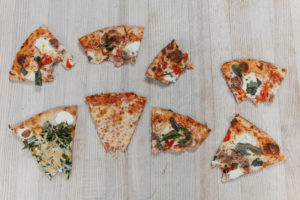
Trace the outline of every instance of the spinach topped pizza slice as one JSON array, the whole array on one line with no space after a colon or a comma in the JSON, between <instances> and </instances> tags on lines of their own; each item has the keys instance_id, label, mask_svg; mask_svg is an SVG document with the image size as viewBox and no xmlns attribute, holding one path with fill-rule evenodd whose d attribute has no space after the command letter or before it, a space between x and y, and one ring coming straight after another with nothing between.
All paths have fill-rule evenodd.
<instances>
[{"instance_id":1,"label":"spinach topped pizza slice","mask_svg":"<svg viewBox=\"0 0 300 200\"><path fill-rule=\"evenodd\" d=\"M200 123L187 116L182 115L169 110L158 108L152 108L152 138L151 136L152 151L153 153L157 153L163 151L168 151L176 153L181 153L186 150L196 150L201 143L207 136L210 132L210 130L207 126Z\"/></svg>"},{"instance_id":2,"label":"spinach topped pizza slice","mask_svg":"<svg viewBox=\"0 0 300 200\"><path fill-rule=\"evenodd\" d=\"M226 81L235 98L238 103L244 100L251 100L256 106L260 103L267 102L272 102L274 97L282 82L287 72L286 68L280 68L270 63L264 61L249 59L243 59L241 60L234 60L223 64L222 69Z\"/></svg>"},{"instance_id":3,"label":"spinach topped pizza slice","mask_svg":"<svg viewBox=\"0 0 300 200\"><path fill-rule=\"evenodd\" d=\"M29 150L43 168L50 179L57 173L60 172L66 175L68 179L71 173L72 163L72 149L73 139L75 132L76 123L77 115L77 106L70 106L68 107L61 107L46 111L42 113L38 114L27 120L15 126L10 127L12 131L20 137L25 145L24 148Z\"/></svg>"},{"instance_id":4,"label":"spinach topped pizza slice","mask_svg":"<svg viewBox=\"0 0 300 200\"><path fill-rule=\"evenodd\" d=\"M251 123L244 118L237 114L231 122L231 124L223 141L216 153L211 164L213 168L214 167L218 167L223 171L222 182L230 180L235 179L243 175L252 173L274 164L282 161L286 159L286 157L281 151L279 146L274 139Z\"/></svg>"},{"instance_id":5,"label":"spinach topped pizza slice","mask_svg":"<svg viewBox=\"0 0 300 200\"><path fill-rule=\"evenodd\" d=\"M9 79L11 80L30 81L34 81L36 85L42 85L43 80L45 82L53 81L54 77L52 74L57 63L62 62L62 65L67 69L72 68L75 64L73 60L73 57L64 47L54 36L44 24L37 29L28 37L19 50L16 55L12 68L9 73Z\"/></svg>"}]
</instances>

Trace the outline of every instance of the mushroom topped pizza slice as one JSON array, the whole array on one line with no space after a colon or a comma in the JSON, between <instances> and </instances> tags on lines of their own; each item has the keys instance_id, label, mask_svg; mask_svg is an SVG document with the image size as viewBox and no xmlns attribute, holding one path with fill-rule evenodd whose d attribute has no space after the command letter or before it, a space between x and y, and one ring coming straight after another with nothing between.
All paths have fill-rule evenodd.
<instances>
[{"instance_id":1,"label":"mushroom topped pizza slice","mask_svg":"<svg viewBox=\"0 0 300 200\"><path fill-rule=\"evenodd\" d=\"M146 103L146 97L139 96L134 93L110 93L108 94L98 94L85 97L89 108L91 115L94 120L97 130L99 136L101 140L105 147L106 151L111 152L114 157L117 150L126 151L131 140L132 136L140 118Z\"/></svg>"},{"instance_id":2,"label":"mushroom topped pizza slice","mask_svg":"<svg viewBox=\"0 0 300 200\"><path fill-rule=\"evenodd\" d=\"M148 68L146 72L146 76L157 80L168 85L172 84L170 83L175 83L179 77L183 72L186 69L191 69L194 67L193 66L189 58L189 57L188 53L183 51L178 45L176 41L177 40L172 40L167 46L163 48L155 58Z\"/></svg>"},{"instance_id":3,"label":"mushroom topped pizza slice","mask_svg":"<svg viewBox=\"0 0 300 200\"><path fill-rule=\"evenodd\" d=\"M286 159L286 156L282 153L280 148L276 141L267 134L245 119L237 114L231 122L231 124L223 141L216 153L211 164L212 167L219 167L223 173L222 178L222 182L238 178L238 177L255 172L269 166L282 161Z\"/></svg>"},{"instance_id":4,"label":"mushroom topped pizza slice","mask_svg":"<svg viewBox=\"0 0 300 200\"><path fill-rule=\"evenodd\" d=\"M267 102L272 102L275 94L279 88L287 72L286 68L280 68L270 63L264 61L249 59L243 59L241 60L234 60L223 64L222 69L226 81L235 98L238 103L244 100L251 100L256 106L260 103Z\"/></svg>"},{"instance_id":5,"label":"mushroom topped pizza slice","mask_svg":"<svg viewBox=\"0 0 300 200\"><path fill-rule=\"evenodd\" d=\"M206 124L204 125L198 122L187 116L182 115L169 110L158 108L152 108L152 133L151 137L152 151L153 153L157 153L163 151L168 151L176 153L181 153L186 150L196 150L202 141L206 138L210 131Z\"/></svg>"},{"instance_id":6,"label":"mushroom topped pizza slice","mask_svg":"<svg viewBox=\"0 0 300 200\"><path fill-rule=\"evenodd\" d=\"M105 60L110 60L117 67L125 63L130 63L135 64L138 53L140 46L141 41L143 37L144 31L144 27L132 26L114 26L112 27L104 28L88 34L83 36L78 39L80 44L84 50L87 55L90 62L94 64L101 63Z\"/></svg>"},{"instance_id":7,"label":"mushroom topped pizza slice","mask_svg":"<svg viewBox=\"0 0 300 200\"><path fill-rule=\"evenodd\" d=\"M54 36L44 24L37 29L28 37L19 50L16 55L12 68L9 73L9 80L31 81L35 81L35 85L42 85L43 80L45 82L53 81L54 78L52 74L54 70L54 67L57 63L62 62L62 65L67 69L72 68L75 64L73 60L73 57L64 47Z\"/></svg>"},{"instance_id":8,"label":"mushroom topped pizza slice","mask_svg":"<svg viewBox=\"0 0 300 200\"><path fill-rule=\"evenodd\" d=\"M49 176L50 180L56 173L60 172L66 175L67 179L70 176L72 167L72 150L73 138L75 134L76 121L77 117L77 106L70 106L68 107L61 107L46 111L42 113L38 114L27 120L15 126L10 127L12 131L20 137L25 145L24 148L29 150L36 159L38 163L42 166L45 172Z\"/></svg>"}]
</instances>

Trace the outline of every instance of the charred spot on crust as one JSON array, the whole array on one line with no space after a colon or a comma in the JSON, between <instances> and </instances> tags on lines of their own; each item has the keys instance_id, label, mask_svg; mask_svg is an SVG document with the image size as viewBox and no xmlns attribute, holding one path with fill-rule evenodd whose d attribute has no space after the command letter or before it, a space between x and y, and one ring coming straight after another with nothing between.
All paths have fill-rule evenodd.
<instances>
[{"instance_id":1,"label":"charred spot on crust","mask_svg":"<svg viewBox=\"0 0 300 200\"><path fill-rule=\"evenodd\" d=\"M17 61L20 65L22 65L26 59L26 56L24 55L20 55L22 56L18 56Z\"/></svg>"},{"instance_id":2,"label":"charred spot on crust","mask_svg":"<svg viewBox=\"0 0 300 200\"><path fill-rule=\"evenodd\" d=\"M172 40L171 43L170 42L167 46L167 49L173 49L174 47L175 40Z\"/></svg>"},{"instance_id":3,"label":"charred spot on crust","mask_svg":"<svg viewBox=\"0 0 300 200\"><path fill-rule=\"evenodd\" d=\"M231 122L231 126L233 126L238 122L236 118L234 118Z\"/></svg>"},{"instance_id":4,"label":"charred spot on crust","mask_svg":"<svg viewBox=\"0 0 300 200\"><path fill-rule=\"evenodd\" d=\"M280 150L279 146L277 144L271 143L267 143L263 148L265 152L268 152L266 153L274 155L279 154Z\"/></svg>"},{"instance_id":5,"label":"charred spot on crust","mask_svg":"<svg viewBox=\"0 0 300 200\"><path fill-rule=\"evenodd\" d=\"M173 62L178 63L180 63L184 57L183 53L179 50L177 49L173 51L174 52L169 53L167 57Z\"/></svg>"},{"instance_id":6,"label":"charred spot on crust","mask_svg":"<svg viewBox=\"0 0 300 200\"><path fill-rule=\"evenodd\" d=\"M256 66L261 70L263 70L263 65L264 64L260 63Z\"/></svg>"},{"instance_id":7,"label":"charred spot on crust","mask_svg":"<svg viewBox=\"0 0 300 200\"><path fill-rule=\"evenodd\" d=\"M55 38L50 39L49 41L52 47L53 46L54 48L58 48L59 47L59 43L57 39Z\"/></svg>"},{"instance_id":8,"label":"charred spot on crust","mask_svg":"<svg viewBox=\"0 0 300 200\"><path fill-rule=\"evenodd\" d=\"M239 65L243 72L247 72L249 68L247 63L245 62L243 62Z\"/></svg>"},{"instance_id":9,"label":"charred spot on crust","mask_svg":"<svg viewBox=\"0 0 300 200\"><path fill-rule=\"evenodd\" d=\"M157 68L156 67L155 65L154 68L153 66L151 70L155 72Z\"/></svg>"}]
</instances>

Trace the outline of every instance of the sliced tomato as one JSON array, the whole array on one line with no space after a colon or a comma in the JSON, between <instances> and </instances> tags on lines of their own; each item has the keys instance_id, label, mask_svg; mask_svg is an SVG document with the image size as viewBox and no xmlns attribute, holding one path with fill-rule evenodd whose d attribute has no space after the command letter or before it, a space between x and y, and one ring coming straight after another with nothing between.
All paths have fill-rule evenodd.
<instances>
[{"instance_id":1,"label":"sliced tomato","mask_svg":"<svg viewBox=\"0 0 300 200\"><path fill-rule=\"evenodd\" d=\"M226 135L223 141L225 142L230 140L231 136L231 134L230 130L228 130Z\"/></svg>"},{"instance_id":2,"label":"sliced tomato","mask_svg":"<svg viewBox=\"0 0 300 200\"><path fill-rule=\"evenodd\" d=\"M170 140L166 140L165 142L169 150L171 148L175 141L174 139Z\"/></svg>"},{"instance_id":3,"label":"sliced tomato","mask_svg":"<svg viewBox=\"0 0 300 200\"><path fill-rule=\"evenodd\" d=\"M177 75L181 74L182 70L181 68L176 65L173 65L172 68L173 72Z\"/></svg>"},{"instance_id":4,"label":"sliced tomato","mask_svg":"<svg viewBox=\"0 0 300 200\"><path fill-rule=\"evenodd\" d=\"M121 52L118 48L116 51L116 55L113 56L116 58L120 57Z\"/></svg>"},{"instance_id":5,"label":"sliced tomato","mask_svg":"<svg viewBox=\"0 0 300 200\"><path fill-rule=\"evenodd\" d=\"M188 59L188 53L184 53L184 61L185 63Z\"/></svg>"},{"instance_id":6,"label":"sliced tomato","mask_svg":"<svg viewBox=\"0 0 300 200\"><path fill-rule=\"evenodd\" d=\"M260 92L260 98L258 99L262 102L265 102L267 98L268 94L268 86L266 85L264 85L264 87Z\"/></svg>"},{"instance_id":7,"label":"sliced tomato","mask_svg":"<svg viewBox=\"0 0 300 200\"><path fill-rule=\"evenodd\" d=\"M49 57L45 52L42 58L41 57L41 62L42 66L52 63L52 59L50 55Z\"/></svg>"},{"instance_id":8,"label":"sliced tomato","mask_svg":"<svg viewBox=\"0 0 300 200\"><path fill-rule=\"evenodd\" d=\"M67 69L68 68L72 68L72 66L69 61L69 59L67 59L66 64Z\"/></svg>"}]
</instances>

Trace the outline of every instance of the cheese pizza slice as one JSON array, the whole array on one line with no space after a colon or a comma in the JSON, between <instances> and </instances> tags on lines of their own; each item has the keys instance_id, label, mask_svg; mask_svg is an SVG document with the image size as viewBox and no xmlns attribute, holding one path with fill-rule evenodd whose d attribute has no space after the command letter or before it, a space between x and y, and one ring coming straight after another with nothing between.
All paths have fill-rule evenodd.
<instances>
[{"instance_id":1,"label":"cheese pizza slice","mask_svg":"<svg viewBox=\"0 0 300 200\"><path fill-rule=\"evenodd\" d=\"M183 51L178 45L176 41L177 40L172 40L167 46L163 48L155 58L148 68L146 72L146 76L157 80L169 85L170 84L176 82L179 77L186 68L192 70L193 66L189 58L189 57L188 53Z\"/></svg>"},{"instance_id":2,"label":"cheese pizza slice","mask_svg":"<svg viewBox=\"0 0 300 200\"><path fill-rule=\"evenodd\" d=\"M168 151L176 153L181 153L185 150L196 150L200 144L207 136L211 130L207 126L200 123L187 116L182 115L169 110L158 108L152 108L152 133L151 137L152 151L153 153L157 153L163 151Z\"/></svg>"},{"instance_id":3,"label":"cheese pizza slice","mask_svg":"<svg viewBox=\"0 0 300 200\"><path fill-rule=\"evenodd\" d=\"M281 151L279 146L274 139L272 139L269 135L258 128L250 122L245 119L237 114L231 122L231 124L223 141L216 153L211 164L213 168L214 167L219 167L223 173L222 178L222 182L230 180L235 179L243 175L255 172L264 168L268 166L282 161L286 159L286 157Z\"/></svg>"},{"instance_id":4,"label":"cheese pizza slice","mask_svg":"<svg viewBox=\"0 0 300 200\"><path fill-rule=\"evenodd\" d=\"M275 94L279 88L282 81L283 81L287 71L285 68L280 68L270 63L264 61L249 59L244 59L240 60L234 60L223 64L222 69L226 81L235 98L238 103L244 100L250 100L256 105L263 102L272 102Z\"/></svg>"},{"instance_id":5,"label":"cheese pizza slice","mask_svg":"<svg viewBox=\"0 0 300 200\"><path fill-rule=\"evenodd\" d=\"M71 106L67 107L61 107L46 111L42 113L38 114L27 120L15 126L10 127L12 131L20 137L25 145L24 148L28 149L37 160L37 161L43 168L50 179L57 173L61 172L66 175L67 179L69 178L71 172L72 164L72 149L73 139L75 132L76 123L77 115L77 106Z\"/></svg>"},{"instance_id":6,"label":"cheese pizza slice","mask_svg":"<svg viewBox=\"0 0 300 200\"><path fill-rule=\"evenodd\" d=\"M79 42L82 47L86 53L90 62L94 64L101 63L105 60L110 60L117 67L125 63L129 63L135 64L141 41L143 37L144 31L144 27L132 26L114 26L102 29L101 29L86 35L79 38Z\"/></svg>"},{"instance_id":7,"label":"cheese pizza slice","mask_svg":"<svg viewBox=\"0 0 300 200\"><path fill-rule=\"evenodd\" d=\"M143 111L146 102L146 98L137 95L133 93L112 93L108 94L99 94L88 96L86 98L86 102L88 103L89 109L96 125L98 134L107 151L108 151L115 155L116 150L121 150L125 152L130 142L135 129Z\"/></svg>"},{"instance_id":8,"label":"cheese pizza slice","mask_svg":"<svg viewBox=\"0 0 300 200\"><path fill-rule=\"evenodd\" d=\"M66 69L70 69L74 66L73 57L54 36L45 25L42 25L31 34L23 44L18 52L17 52L12 68L9 73L9 80L31 81L35 81L35 85L42 85L43 80L46 82L53 81L54 78L52 74L54 70L54 67L57 63L62 62L62 64Z\"/></svg>"}]
</instances>

